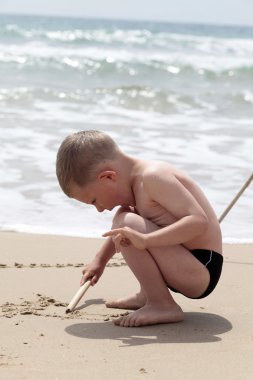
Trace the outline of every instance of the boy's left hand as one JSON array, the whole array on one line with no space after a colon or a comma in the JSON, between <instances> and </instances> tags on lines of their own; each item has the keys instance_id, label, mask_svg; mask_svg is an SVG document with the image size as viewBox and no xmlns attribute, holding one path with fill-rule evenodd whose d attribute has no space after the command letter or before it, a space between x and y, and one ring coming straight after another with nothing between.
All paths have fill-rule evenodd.
<instances>
[{"instance_id":1,"label":"boy's left hand","mask_svg":"<svg viewBox=\"0 0 253 380\"><path fill-rule=\"evenodd\" d=\"M146 243L145 234L143 234L128 227L125 227L121 228L117 228L103 234L103 237L106 237L111 236L113 241L115 245L116 252L120 252L121 250L120 246L122 246L126 247L130 245L132 245L136 248L140 250L144 250L146 247Z\"/></svg>"}]
</instances>

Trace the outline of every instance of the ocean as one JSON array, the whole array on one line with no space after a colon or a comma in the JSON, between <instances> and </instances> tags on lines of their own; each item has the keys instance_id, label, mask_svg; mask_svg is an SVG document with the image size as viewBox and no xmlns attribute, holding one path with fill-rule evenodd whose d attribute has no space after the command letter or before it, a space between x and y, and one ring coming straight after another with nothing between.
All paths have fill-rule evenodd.
<instances>
[{"instance_id":1,"label":"ocean","mask_svg":"<svg viewBox=\"0 0 253 380\"><path fill-rule=\"evenodd\" d=\"M253 28L241 27L105 20L0 15L0 169L0 229L4 231L19 231L91 237L97 237L110 228L112 215L109 211L99 215L93 207L84 205L68 198L60 191L55 174L55 160L57 149L66 135L79 130L99 129L109 133L126 153L142 158L165 160L188 172L201 185L219 217L253 171ZM253 187L252 182L221 224L225 242L253 242L253 215L252 211Z\"/></svg>"}]
</instances>

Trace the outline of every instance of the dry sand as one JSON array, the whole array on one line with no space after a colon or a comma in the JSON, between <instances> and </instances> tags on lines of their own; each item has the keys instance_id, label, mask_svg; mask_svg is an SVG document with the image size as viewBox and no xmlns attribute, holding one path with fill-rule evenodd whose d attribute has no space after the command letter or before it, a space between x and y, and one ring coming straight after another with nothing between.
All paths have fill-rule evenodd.
<instances>
[{"instance_id":1,"label":"dry sand","mask_svg":"<svg viewBox=\"0 0 253 380\"><path fill-rule=\"evenodd\" d=\"M124 328L114 325L112 321L122 311L105 308L104 300L130 294L137 289L137 283L121 257L117 255L111 260L98 284L94 287L90 288L74 313L65 315L66 306L78 289L83 264L89 262L103 241L99 239L74 238L1 232L0 237L1 250L0 257L0 379L58 380L109 379L126 380L145 379L173 380L210 379L249 380L253 379L253 299L252 295L253 261L253 245L224 245L225 263L221 281L213 294L203 300L190 300L176 293L175 298L185 312L185 319L184 323L151 326L139 328Z\"/></svg>"}]
</instances>

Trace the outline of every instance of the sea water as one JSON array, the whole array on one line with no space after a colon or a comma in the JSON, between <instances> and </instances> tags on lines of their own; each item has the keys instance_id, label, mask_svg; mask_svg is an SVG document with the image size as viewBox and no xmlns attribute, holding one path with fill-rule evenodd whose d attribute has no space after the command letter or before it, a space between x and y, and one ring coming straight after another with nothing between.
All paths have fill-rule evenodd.
<instances>
[{"instance_id":1,"label":"sea water","mask_svg":"<svg viewBox=\"0 0 253 380\"><path fill-rule=\"evenodd\" d=\"M68 18L15 16L1 15L0 20L0 230L10 230L84 236L99 236L110 228L112 215L108 212L99 215L94 208L67 198L60 190L55 173L55 160L57 149L66 135L79 130L99 129L109 133L126 153L145 159L157 159L167 161L188 172L200 185L208 197L219 217L252 172L253 142L253 28L183 24L94 20ZM221 224L225 241L253 241L252 183Z\"/></svg>"}]
</instances>

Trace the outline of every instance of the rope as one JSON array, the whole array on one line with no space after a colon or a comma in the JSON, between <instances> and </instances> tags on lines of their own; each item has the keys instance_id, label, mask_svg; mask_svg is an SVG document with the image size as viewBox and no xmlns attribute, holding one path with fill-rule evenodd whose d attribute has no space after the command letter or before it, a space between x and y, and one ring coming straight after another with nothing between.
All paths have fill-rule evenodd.
<instances>
[{"instance_id":1,"label":"rope","mask_svg":"<svg viewBox=\"0 0 253 380\"><path fill-rule=\"evenodd\" d=\"M245 190L249 185L251 182L253 178L253 173L252 173L244 184L243 186L234 198L227 207L219 218L218 220L220 224L221 222L225 217L237 201Z\"/></svg>"}]
</instances>

